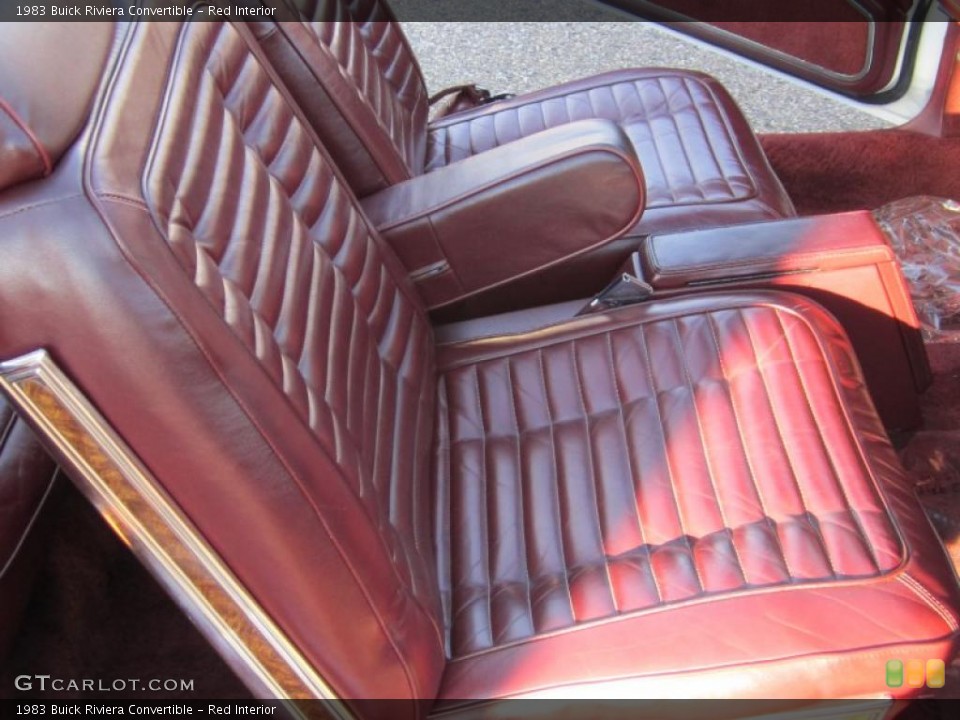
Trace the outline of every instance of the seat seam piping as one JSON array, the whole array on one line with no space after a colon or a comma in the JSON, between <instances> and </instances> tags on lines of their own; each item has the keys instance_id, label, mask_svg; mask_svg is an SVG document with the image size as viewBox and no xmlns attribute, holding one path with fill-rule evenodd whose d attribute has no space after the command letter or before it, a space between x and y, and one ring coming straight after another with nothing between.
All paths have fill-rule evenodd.
<instances>
[{"instance_id":1,"label":"seat seam piping","mask_svg":"<svg viewBox=\"0 0 960 720\"><path fill-rule=\"evenodd\" d=\"M596 521L597 536L604 572L613 607L613 614L619 614L619 609L608 561L605 536L600 511L600 493L596 469L596 460L592 440L591 416L587 407L582 382L577 349L578 343L574 341L569 344L571 356L573 374L578 391L578 396L583 412L583 422L586 432L584 436L590 472L589 477L589 486L592 490L593 497L591 519Z\"/></svg>"},{"instance_id":2,"label":"seat seam piping","mask_svg":"<svg viewBox=\"0 0 960 720\"><path fill-rule=\"evenodd\" d=\"M638 465L634 464L633 453L633 447L629 440L626 416L624 410L623 396L620 389L620 383L617 371L613 346L612 333L606 333L611 373L618 404L619 419L622 431L627 462L634 498L632 503L638 529L647 559L648 570L657 596L657 604L663 603L663 597L656 574L650 545L647 541L642 518L640 512L638 493L642 484L642 473L637 473Z\"/></svg>"},{"instance_id":3,"label":"seat seam piping","mask_svg":"<svg viewBox=\"0 0 960 720\"><path fill-rule=\"evenodd\" d=\"M794 350L793 343L778 311L774 311L776 317L791 358L807 406L816 428L820 441L833 473L833 480L843 498L851 517L855 524L865 549L875 567L878 574L883 574L878 557L866 529L861 520L859 511L852 504L838 469L834 454L824 435L822 427L810 396L805 377ZM855 444L859 444L858 439L854 436L849 439ZM848 427L848 434L853 434Z\"/></svg>"},{"instance_id":4,"label":"seat seam piping","mask_svg":"<svg viewBox=\"0 0 960 720\"><path fill-rule=\"evenodd\" d=\"M736 544L732 526L727 517L717 483L713 462L711 458L702 420L695 386L690 374L686 351L683 344L678 323L674 322L677 335L678 349L681 361L680 365L690 394L690 399L697 428L698 437L706 466L707 473L721 521L728 537L738 566L739 573L744 584L746 583L745 567ZM711 314L707 312L705 319L709 326ZM718 352L722 372L722 361Z\"/></svg>"}]
</instances>

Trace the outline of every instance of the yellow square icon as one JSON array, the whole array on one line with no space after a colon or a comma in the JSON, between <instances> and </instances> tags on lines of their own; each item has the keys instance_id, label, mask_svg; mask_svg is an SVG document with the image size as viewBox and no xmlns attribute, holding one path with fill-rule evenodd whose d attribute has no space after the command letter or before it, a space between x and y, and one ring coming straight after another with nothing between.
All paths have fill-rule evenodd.
<instances>
[{"instance_id":1,"label":"yellow square icon","mask_svg":"<svg viewBox=\"0 0 960 720\"><path fill-rule=\"evenodd\" d=\"M915 659L907 660L906 667L906 683L908 687L915 688L922 688L925 683L925 665L924 661Z\"/></svg>"},{"instance_id":2,"label":"yellow square icon","mask_svg":"<svg viewBox=\"0 0 960 720\"><path fill-rule=\"evenodd\" d=\"M926 683L929 688L942 688L945 684L945 664L943 660L933 659L926 662Z\"/></svg>"}]
</instances>

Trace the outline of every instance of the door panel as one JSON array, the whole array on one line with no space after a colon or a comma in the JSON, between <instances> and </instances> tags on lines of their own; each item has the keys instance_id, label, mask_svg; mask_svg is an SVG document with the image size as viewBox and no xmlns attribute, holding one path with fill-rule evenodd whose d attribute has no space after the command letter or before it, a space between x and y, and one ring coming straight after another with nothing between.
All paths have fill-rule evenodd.
<instances>
[{"instance_id":1,"label":"door panel","mask_svg":"<svg viewBox=\"0 0 960 720\"><path fill-rule=\"evenodd\" d=\"M606 2L643 18L659 21L673 28L832 90L865 101L891 101L898 88L906 88L912 66L913 37L916 30L909 21L927 9L929 0L808 0L790 3L775 3L768 0L732 0L722 3L705 0L610 0ZM905 52L905 63L899 64L902 48Z\"/></svg>"},{"instance_id":2,"label":"door panel","mask_svg":"<svg viewBox=\"0 0 960 720\"><path fill-rule=\"evenodd\" d=\"M778 21L767 22L723 21L711 22L709 26L784 54L828 72L849 77L860 75L869 62L871 47L871 25L861 17L857 20L809 23Z\"/></svg>"}]
</instances>

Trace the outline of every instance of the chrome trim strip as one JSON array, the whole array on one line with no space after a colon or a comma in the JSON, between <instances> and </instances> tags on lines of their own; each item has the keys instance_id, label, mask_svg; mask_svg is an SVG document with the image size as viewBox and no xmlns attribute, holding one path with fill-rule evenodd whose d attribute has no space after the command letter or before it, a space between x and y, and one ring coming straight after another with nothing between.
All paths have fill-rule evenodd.
<instances>
[{"instance_id":1,"label":"chrome trim strip","mask_svg":"<svg viewBox=\"0 0 960 720\"><path fill-rule=\"evenodd\" d=\"M44 349L0 363L0 389L52 450L76 486L90 500L111 528L143 563L257 698L273 700L325 700L326 713L341 720L352 720L353 714L249 593L152 476L76 386L64 374ZM314 717L317 708L298 707L295 702L289 708L296 717Z\"/></svg>"}]
</instances>

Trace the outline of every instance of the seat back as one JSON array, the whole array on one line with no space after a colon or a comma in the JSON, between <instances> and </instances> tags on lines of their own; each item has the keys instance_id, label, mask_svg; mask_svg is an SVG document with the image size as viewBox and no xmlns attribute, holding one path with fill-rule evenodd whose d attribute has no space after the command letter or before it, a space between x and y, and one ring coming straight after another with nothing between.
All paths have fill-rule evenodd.
<instances>
[{"instance_id":1,"label":"seat back","mask_svg":"<svg viewBox=\"0 0 960 720\"><path fill-rule=\"evenodd\" d=\"M44 346L129 445L236 576L342 698L433 697L445 662L444 635L432 542L429 471L434 405L433 342L429 324L398 262L365 221L353 196L242 24L163 22L101 27L9 24L0 29L0 62L18 46L45 67L24 86L14 70L0 74L0 168L4 168L0 206L0 359ZM72 83L70 93L57 93L60 73Z\"/></svg>"},{"instance_id":2,"label":"seat back","mask_svg":"<svg viewBox=\"0 0 960 720\"><path fill-rule=\"evenodd\" d=\"M301 22L257 22L253 27L266 53L358 196L364 197L383 188L422 173L425 167L429 100L423 75L403 32L388 6L381 0L285 0L301 18Z\"/></svg>"}]
</instances>

